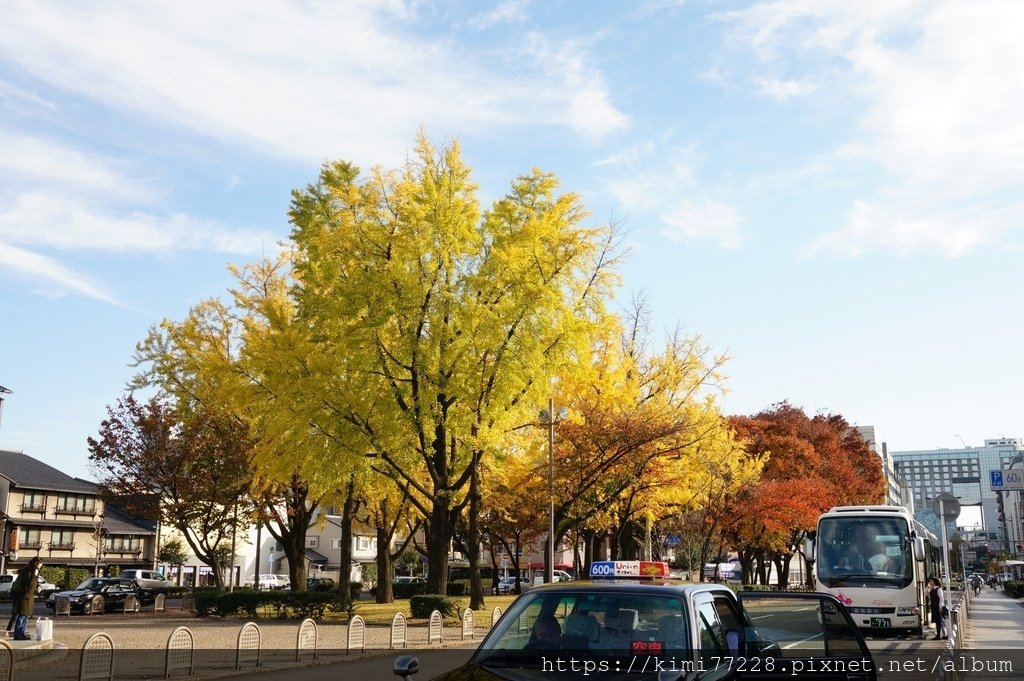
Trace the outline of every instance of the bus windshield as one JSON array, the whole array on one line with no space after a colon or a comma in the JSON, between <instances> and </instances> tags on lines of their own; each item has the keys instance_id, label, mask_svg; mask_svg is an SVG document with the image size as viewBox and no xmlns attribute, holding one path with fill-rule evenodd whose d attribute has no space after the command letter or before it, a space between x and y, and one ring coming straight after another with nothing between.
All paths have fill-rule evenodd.
<instances>
[{"instance_id":1,"label":"bus windshield","mask_svg":"<svg viewBox=\"0 0 1024 681\"><path fill-rule=\"evenodd\" d=\"M913 580L911 546L907 520L899 518L860 517L821 518L818 529L818 558L816 568L819 580L828 587L839 586L852 580L863 582L870 581L874 586L883 583L902 588L908 586Z\"/></svg>"}]
</instances>

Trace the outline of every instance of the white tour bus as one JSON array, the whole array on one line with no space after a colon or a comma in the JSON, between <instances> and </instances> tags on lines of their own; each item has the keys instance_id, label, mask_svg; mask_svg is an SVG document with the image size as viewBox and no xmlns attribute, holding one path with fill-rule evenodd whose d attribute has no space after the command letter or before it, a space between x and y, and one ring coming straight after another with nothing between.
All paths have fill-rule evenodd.
<instances>
[{"instance_id":1,"label":"white tour bus","mask_svg":"<svg viewBox=\"0 0 1024 681\"><path fill-rule=\"evenodd\" d=\"M805 543L804 552L807 558L814 561L814 578L816 591L832 594L846 605L858 627L865 629L885 629L908 634L921 634L927 615L926 583L929 576L939 576L941 569L941 550L935 537L904 508L892 506L851 506L833 508L819 517L815 538Z\"/></svg>"}]
</instances>

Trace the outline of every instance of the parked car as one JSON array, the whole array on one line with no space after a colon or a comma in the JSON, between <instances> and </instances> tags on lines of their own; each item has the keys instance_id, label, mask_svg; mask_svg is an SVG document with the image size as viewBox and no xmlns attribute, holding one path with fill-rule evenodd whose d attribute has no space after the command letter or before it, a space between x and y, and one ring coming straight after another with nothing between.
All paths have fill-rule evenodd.
<instances>
[{"instance_id":1,"label":"parked car","mask_svg":"<svg viewBox=\"0 0 1024 681\"><path fill-rule=\"evenodd\" d=\"M258 590L281 590L290 588L290 581L287 575L264 574L260 574ZM244 582L244 586L253 587L253 580Z\"/></svg>"},{"instance_id":2,"label":"parked car","mask_svg":"<svg viewBox=\"0 0 1024 681\"><path fill-rule=\"evenodd\" d=\"M172 581L168 579L162 574L158 572L149 570L130 569L122 571L120 577L130 579L134 579L140 586L144 587L157 589L170 587L174 585Z\"/></svg>"},{"instance_id":3,"label":"parked car","mask_svg":"<svg viewBox=\"0 0 1024 681\"><path fill-rule=\"evenodd\" d=\"M38 582L38 593L44 597L49 595L49 594L60 590L60 587L47 581L40 575Z\"/></svg>"},{"instance_id":4,"label":"parked car","mask_svg":"<svg viewBox=\"0 0 1024 681\"><path fill-rule=\"evenodd\" d=\"M46 607L55 611L57 598L63 596L68 597L72 611L88 615L98 610L111 611L122 610L128 595L136 595L136 613L142 606L152 604L155 600L155 593L153 589L141 586L134 579L118 578L90 578L78 585L75 589L51 593L46 600Z\"/></svg>"},{"instance_id":5,"label":"parked car","mask_svg":"<svg viewBox=\"0 0 1024 681\"><path fill-rule=\"evenodd\" d=\"M323 577L307 577L307 590L312 591L319 591L332 592L337 590L337 583L333 578Z\"/></svg>"},{"instance_id":6,"label":"parked car","mask_svg":"<svg viewBox=\"0 0 1024 681\"><path fill-rule=\"evenodd\" d=\"M7 599L11 597L10 593L17 575L7 575L0 575L0 598ZM38 584L38 593L45 596L54 591L60 590L58 586L52 583L48 582L40 576Z\"/></svg>"},{"instance_id":7,"label":"parked car","mask_svg":"<svg viewBox=\"0 0 1024 681\"><path fill-rule=\"evenodd\" d=\"M553 572L553 583L573 581L573 577L571 574L563 570L555 569ZM537 586L538 585L544 584L545 575L543 571L535 573L534 578L533 585Z\"/></svg>"},{"instance_id":8,"label":"parked car","mask_svg":"<svg viewBox=\"0 0 1024 681\"><path fill-rule=\"evenodd\" d=\"M397 584L401 583L405 583L422 584L426 582L425 578L421 577L409 576L396 576L393 582Z\"/></svg>"},{"instance_id":9,"label":"parked car","mask_svg":"<svg viewBox=\"0 0 1024 681\"><path fill-rule=\"evenodd\" d=\"M507 576L500 579L497 586L497 594L502 595L513 594L515 591L516 582L517 578L514 576ZM528 582L522 580L521 585L521 591L525 591L530 586Z\"/></svg>"}]
</instances>

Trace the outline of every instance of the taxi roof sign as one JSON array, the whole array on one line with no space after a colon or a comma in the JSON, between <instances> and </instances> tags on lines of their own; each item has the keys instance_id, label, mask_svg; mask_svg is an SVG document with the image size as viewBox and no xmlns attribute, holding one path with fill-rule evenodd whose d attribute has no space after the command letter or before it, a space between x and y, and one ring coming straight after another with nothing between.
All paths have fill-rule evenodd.
<instances>
[{"instance_id":1,"label":"taxi roof sign","mask_svg":"<svg viewBox=\"0 0 1024 681\"><path fill-rule=\"evenodd\" d=\"M591 566L590 575L591 579L640 578L666 578L670 576L669 567L666 562L644 561L596 561Z\"/></svg>"}]
</instances>

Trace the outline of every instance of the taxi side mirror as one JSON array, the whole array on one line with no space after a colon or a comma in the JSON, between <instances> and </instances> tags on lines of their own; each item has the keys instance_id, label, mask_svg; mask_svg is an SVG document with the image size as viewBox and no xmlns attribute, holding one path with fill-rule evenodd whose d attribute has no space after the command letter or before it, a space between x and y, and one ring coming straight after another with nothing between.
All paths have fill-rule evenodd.
<instances>
[{"instance_id":1,"label":"taxi side mirror","mask_svg":"<svg viewBox=\"0 0 1024 681\"><path fill-rule=\"evenodd\" d=\"M418 660L415 656L409 655L405 655L396 659L393 670L395 675L401 676L404 679L406 679L411 675L418 673Z\"/></svg>"}]
</instances>

